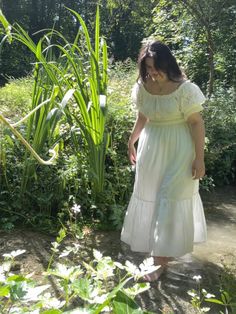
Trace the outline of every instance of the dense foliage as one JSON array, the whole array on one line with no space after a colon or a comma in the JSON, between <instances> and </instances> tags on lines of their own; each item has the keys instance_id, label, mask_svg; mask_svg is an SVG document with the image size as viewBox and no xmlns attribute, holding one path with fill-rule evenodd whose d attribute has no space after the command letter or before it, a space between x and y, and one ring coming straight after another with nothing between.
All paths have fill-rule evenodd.
<instances>
[{"instance_id":1,"label":"dense foliage","mask_svg":"<svg viewBox=\"0 0 236 314\"><path fill-rule=\"evenodd\" d=\"M68 7L80 13L90 32L94 29L94 24L96 8L97 4L100 3L101 19L101 28L102 34L106 37L109 48L109 55L112 60L124 60L128 57L136 58L140 45L141 41L146 35L151 25L151 13L154 6L153 1L137 0L139 1L125 0L118 1L114 0L76 0L56 0L52 1L38 0L0 0L0 8L11 24L19 23L29 34L36 44L42 34L38 31L45 29L54 28L62 33L69 41L74 38L80 25L79 22L73 19L69 11L64 8ZM32 70L32 54L23 46L16 42L10 45L6 43L1 52L0 57L1 74L0 81L3 84L10 77L20 77L25 75Z\"/></svg>"},{"instance_id":2,"label":"dense foliage","mask_svg":"<svg viewBox=\"0 0 236 314\"><path fill-rule=\"evenodd\" d=\"M176 1L160 0L154 10L154 22L156 29L153 35L160 38L169 43L171 47L175 50L178 57L188 76L202 86L210 97L214 92L219 81L223 87L236 86L236 65L235 67L236 37L235 31L236 23L236 4L234 0L227 0L223 2L218 0L180 0Z\"/></svg>"},{"instance_id":3,"label":"dense foliage","mask_svg":"<svg viewBox=\"0 0 236 314\"><path fill-rule=\"evenodd\" d=\"M25 253L25 250L18 250L4 254L4 261L0 263L0 308L1 314L26 314L31 313L40 314L65 314L80 313L89 314L112 313L117 314L126 313L155 314L152 312L146 311L141 309L134 299L136 295L149 289L150 283L138 283L137 281L145 275L157 269L153 264L153 259L149 258L145 260L138 267L127 260L124 265L113 260L108 256L104 256L97 250L93 249L93 257L90 262L84 259L80 253L80 246L78 241L65 246L61 245L66 235L66 231L61 229L55 242L52 243L52 254L48 266L47 271L41 274L42 284L39 285L36 280L33 280L29 274L15 274L13 269L16 257Z\"/></svg>"},{"instance_id":4,"label":"dense foliage","mask_svg":"<svg viewBox=\"0 0 236 314\"><path fill-rule=\"evenodd\" d=\"M62 313L70 308L75 298L81 302L75 306L86 308L92 313L100 313L107 305L116 314L130 306L135 312L144 313L133 300L134 295L146 289L147 285L138 284L126 290L125 283L136 276L138 268L128 263L124 266L94 251L94 262L80 264L67 263L54 267L53 261L75 253L75 260L78 247L76 243L61 253L58 249L66 231L76 240L82 233L80 227L90 223L97 228L120 228L132 190L134 174L127 158L127 140L135 118L135 112L129 97L136 75L135 65L131 59L136 57L142 39L148 38L151 33L168 42L190 78L198 83L209 97L205 105L204 116L206 123L206 176L201 182L201 189L210 190L214 185L235 184L236 180L236 98L235 57L235 23L236 5L232 0L226 0L218 15L221 3L217 1L172 1L162 0L157 2L114 0L100 1L102 16L101 24L98 13L95 20L95 7L98 1L36 1L9 1L0 0L0 6L11 22L18 22L25 27L14 24L11 43L6 40L1 51L1 69L4 79L8 76L18 77L30 73L25 79L7 79L9 83L0 89L0 114L6 116L5 122L0 124L0 227L10 230L20 223L51 232L63 226L62 231L53 246L47 274L59 280L57 288L61 290L60 301L43 292L48 286L37 287L33 281L21 275L11 273L11 265L18 251L7 254L0 268L0 308L7 313L15 308L23 313L45 309L45 313ZM19 141L18 135L4 126L9 126L9 118L13 123L29 112L28 121L17 125L19 131L32 146L35 153L49 159L48 150L51 146L59 152L56 163L46 166L38 163ZM203 298L207 298L206 292L200 291L190 291L193 306L200 312ZM106 285L109 277L114 275L114 270L126 271L129 277L123 277L114 287ZM234 301L228 292L223 291L219 300L211 297L210 301L228 307ZM108 69L106 42L100 35L100 27L108 38L110 62ZM79 11L81 15L70 11L63 9L64 5ZM54 29L34 34L38 30L50 27ZM92 31L96 32L94 38L89 37ZM151 265L143 263L141 269ZM28 297L35 292L33 300ZM125 62L112 62L118 59ZM8 27L5 32L11 32Z\"/></svg>"},{"instance_id":5,"label":"dense foliage","mask_svg":"<svg viewBox=\"0 0 236 314\"><path fill-rule=\"evenodd\" d=\"M45 167L28 160L23 147L16 140L14 135L2 128L1 151L1 204L4 213L12 212L12 223L16 218L14 213L18 211L20 217L36 225L42 221L42 214L50 225L50 217L56 217L59 211L63 217L63 211L75 203L80 203L84 216L107 225L120 227L126 206L131 193L134 174L126 157L126 142L136 114L131 106L129 94L136 75L134 63L128 58L124 63L110 61L109 81L107 93L108 99L103 127L109 136L106 140L106 155L101 155L90 140L90 132L85 136L86 128L80 123L88 118L80 106L80 98L75 98L75 104L71 103L70 112L64 111L58 125L51 124L52 134L47 127L47 135L43 132L43 142L38 146L41 153L45 154L50 145L57 143L60 151L57 163L50 167ZM151 33L168 42L185 70L189 78L198 83L209 97L205 105L204 117L207 131L206 158L207 174L201 182L201 188L209 190L215 185L235 184L236 169L235 118L235 60L233 56L234 47L235 4L229 0L225 1L220 15L224 16L222 23L216 12L220 4L216 1L180 1L172 2L164 0L146 5L141 1L133 3L111 0L100 4L101 16L100 26L102 30L114 44L110 44L109 53L117 58L135 57L142 38L148 38ZM32 109L32 97L41 102L54 94L53 85L62 86L62 82L66 88L54 97L59 108L64 94L78 85L86 92L89 80L85 77L90 70L89 66L80 65L80 74L73 70L74 61L81 62L67 44L73 37L74 31L80 29L80 20L71 18L69 11L64 9L63 4L78 9L78 4L90 32L96 28L94 23L95 1L86 6L84 1L71 3L67 1L56 2L44 1L33 10L31 1L17 1L18 11L10 10L13 2L2 1L2 6L11 21L20 21L30 33L36 32L37 27L44 28L52 26L64 32L58 37L49 33L43 40L38 42L44 33L37 33L28 46L30 52L30 60L38 59L33 77L39 79L41 97L37 98L36 90L32 88L32 76L24 80L12 80L0 92L1 111L13 120ZM32 120L34 125L23 126L19 129L31 142L34 137L33 132L37 130L38 118ZM56 59L58 63L57 75L66 75L61 79L53 76L53 63ZM98 177L98 173L102 174L102 184L95 193L94 183ZM15 53L14 45L19 45L20 41L15 40L11 45L5 41L6 52L10 49ZM79 49L83 50L86 45L86 37L79 35ZM64 42L67 46L64 51L70 63L64 64L64 56L59 52ZM104 167L101 172L96 172L96 160L103 160ZM57 51L42 50L48 44L57 45ZM90 108L89 95L85 97L85 104ZM2 51L2 60L7 63L8 57ZM22 32L21 28L16 24L15 29ZM201 9L204 14L198 19ZM124 40L126 35L133 40ZM33 209L37 211L37 215L32 214ZM48 124L46 115L43 122ZM92 47L95 41L91 36ZM18 57L17 62L24 64ZM152 23L147 22L148 15ZM45 127L39 127L38 133ZM53 19L58 14L60 19ZM51 113L55 112L52 104ZM24 50L27 46L21 44ZM49 62L44 64L44 58ZM90 126L87 130L95 129Z\"/></svg>"}]
</instances>

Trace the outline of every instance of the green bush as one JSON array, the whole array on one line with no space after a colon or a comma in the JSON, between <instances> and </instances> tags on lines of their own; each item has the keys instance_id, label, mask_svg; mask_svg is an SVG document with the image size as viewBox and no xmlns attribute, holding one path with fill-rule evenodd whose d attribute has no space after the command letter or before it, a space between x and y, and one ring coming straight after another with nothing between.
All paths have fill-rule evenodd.
<instances>
[{"instance_id":1,"label":"green bush","mask_svg":"<svg viewBox=\"0 0 236 314\"><path fill-rule=\"evenodd\" d=\"M34 179L28 188L25 199L20 198L20 188L23 165L24 150L9 132L2 131L1 143L0 174L1 191L0 196L0 207L4 209L1 213L1 218L7 228L11 228L17 221L34 224L41 228L51 229L51 217L57 217L58 212L64 212L71 204L72 200L81 205L81 209L85 221L94 221L103 228L107 227L120 229L128 202L133 189L134 173L131 168L127 155L127 141L135 119L135 112L132 106L130 98L131 89L136 79L137 72L133 63L128 59L125 63L118 63L112 66L109 74L108 103L108 109L106 127L111 134L110 143L105 162L105 174L104 191L98 195L95 201L89 179L90 172L89 165L83 149L75 156L73 152L73 144L70 138L70 129L66 123L60 125L60 134L63 140L59 158L56 165L48 167L38 166ZM236 172L236 146L235 142L236 122L235 93L232 89L226 90L219 87L213 97L206 103L204 113L207 140L206 149L206 176L201 182L201 189L209 190L215 185L234 184ZM15 80L0 90L0 104L4 104L4 100L9 94L8 109L12 120L17 115L22 116L27 110L27 103L31 89L31 79ZM78 134L81 148L85 144ZM12 97L14 90L17 97ZM23 127L21 131L23 135L25 131ZM13 100L9 101L11 95Z\"/></svg>"},{"instance_id":2,"label":"green bush","mask_svg":"<svg viewBox=\"0 0 236 314\"><path fill-rule=\"evenodd\" d=\"M30 76L25 78L17 79L13 79L8 82L4 87L0 88L0 111L6 115L9 118L16 120L21 117L30 110L32 90L33 88L33 80Z\"/></svg>"},{"instance_id":3,"label":"green bush","mask_svg":"<svg viewBox=\"0 0 236 314\"><path fill-rule=\"evenodd\" d=\"M235 105L236 97L235 92L233 88L227 89L222 88L219 86L211 99L207 101L204 112L204 116L206 128L206 135L207 139L206 146L206 166L208 178L212 178L215 185L218 186L236 183L236 136L235 138L236 130L236 109Z\"/></svg>"},{"instance_id":4,"label":"green bush","mask_svg":"<svg viewBox=\"0 0 236 314\"><path fill-rule=\"evenodd\" d=\"M89 262L81 259L80 252L80 246L78 241L71 243L63 248L61 244L66 235L66 229L61 229L55 242L52 243L52 254L48 266L47 271L40 275L44 284L38 285L36 281L30 278L29 274L14 273L12 269L17 256L25 253L25 250L17 250L3 255L4 259L0 264L0 310L2 314L13 313L21 314L25 313L52 313L56 314L83 313L92 314L107 313L107 312L116 314L128 312L133 313L147 314L152 312L143 311L135 301L134 299L136 295L149 289L150 283L138 283L137 280L149 273L156 270L158 267L153 265L153 258L148 258L138 267L127 260L123 266L121 263L113 261L110 256L103 256L98 250L93 250L93 256ZM53 291L57 291L56 295Z\"/></svg>"}]
</instances>

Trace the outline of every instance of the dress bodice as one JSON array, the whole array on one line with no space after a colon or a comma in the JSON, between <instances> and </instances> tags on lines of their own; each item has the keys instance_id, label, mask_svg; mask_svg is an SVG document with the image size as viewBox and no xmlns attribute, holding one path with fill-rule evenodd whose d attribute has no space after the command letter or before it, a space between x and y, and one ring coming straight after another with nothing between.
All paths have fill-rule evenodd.
<instances>
[{"instance_id":1,"label":"dress bodice","mask_svg":"<svg viewBox=\"0 0 236 314\"><path fill-rule=\"evenodd\" d=\"M205 98L199 87L195 84L188 80L180 85L175 91L169 94L165 95L155 95L148 92L140 81L135 84L132 91L132 98L134 103L138 110L144 114L148 118L150 122L175 122L186 121L192 113L201 111L203 109L202 104L205 100Z\"/></svg>"}]
</instances>

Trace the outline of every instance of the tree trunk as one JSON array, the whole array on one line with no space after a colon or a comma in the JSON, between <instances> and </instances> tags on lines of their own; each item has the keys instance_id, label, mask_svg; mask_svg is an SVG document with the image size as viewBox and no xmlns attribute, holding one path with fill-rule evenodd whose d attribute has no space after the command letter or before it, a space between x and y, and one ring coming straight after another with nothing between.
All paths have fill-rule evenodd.
<instances>
[{"instance_id":1,"label":"tree trunk","mask_svg":"<svg viewBox=\"0 0 236 314\"><path fill-rule=\"evenodd\" d=\"M214 80L215 73L214 62L214 51L213 42L210 30L208 28L207 31L207 35L208 49L208 53L209 71L208 89L208 97L210 97L211 96L213 92Z\"/></svg>"}]
</instances>

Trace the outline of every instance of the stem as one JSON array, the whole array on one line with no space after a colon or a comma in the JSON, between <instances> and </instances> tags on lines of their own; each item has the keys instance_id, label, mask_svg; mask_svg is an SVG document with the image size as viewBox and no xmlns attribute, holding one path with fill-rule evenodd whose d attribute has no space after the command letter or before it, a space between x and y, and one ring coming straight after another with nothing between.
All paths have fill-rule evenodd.
<instances>
[{"instance_id":1,"label":"stem","mask_svg":"<svg viewBox=\"0 0 236 314\"><path fill-rule=\"evenodd\" d=\"M52 165L53 163L53 162L57 156L57 152L55 150L51 150L51 151L53 154L53 155L50 159L46 161L41 158L32 147L24 138L7 120L1 113L0 116L0 121L2 121L10 128L12 132L22 143L31 153L37 160L40 163L44 165Z\"/></svg>"}]
</instances>

